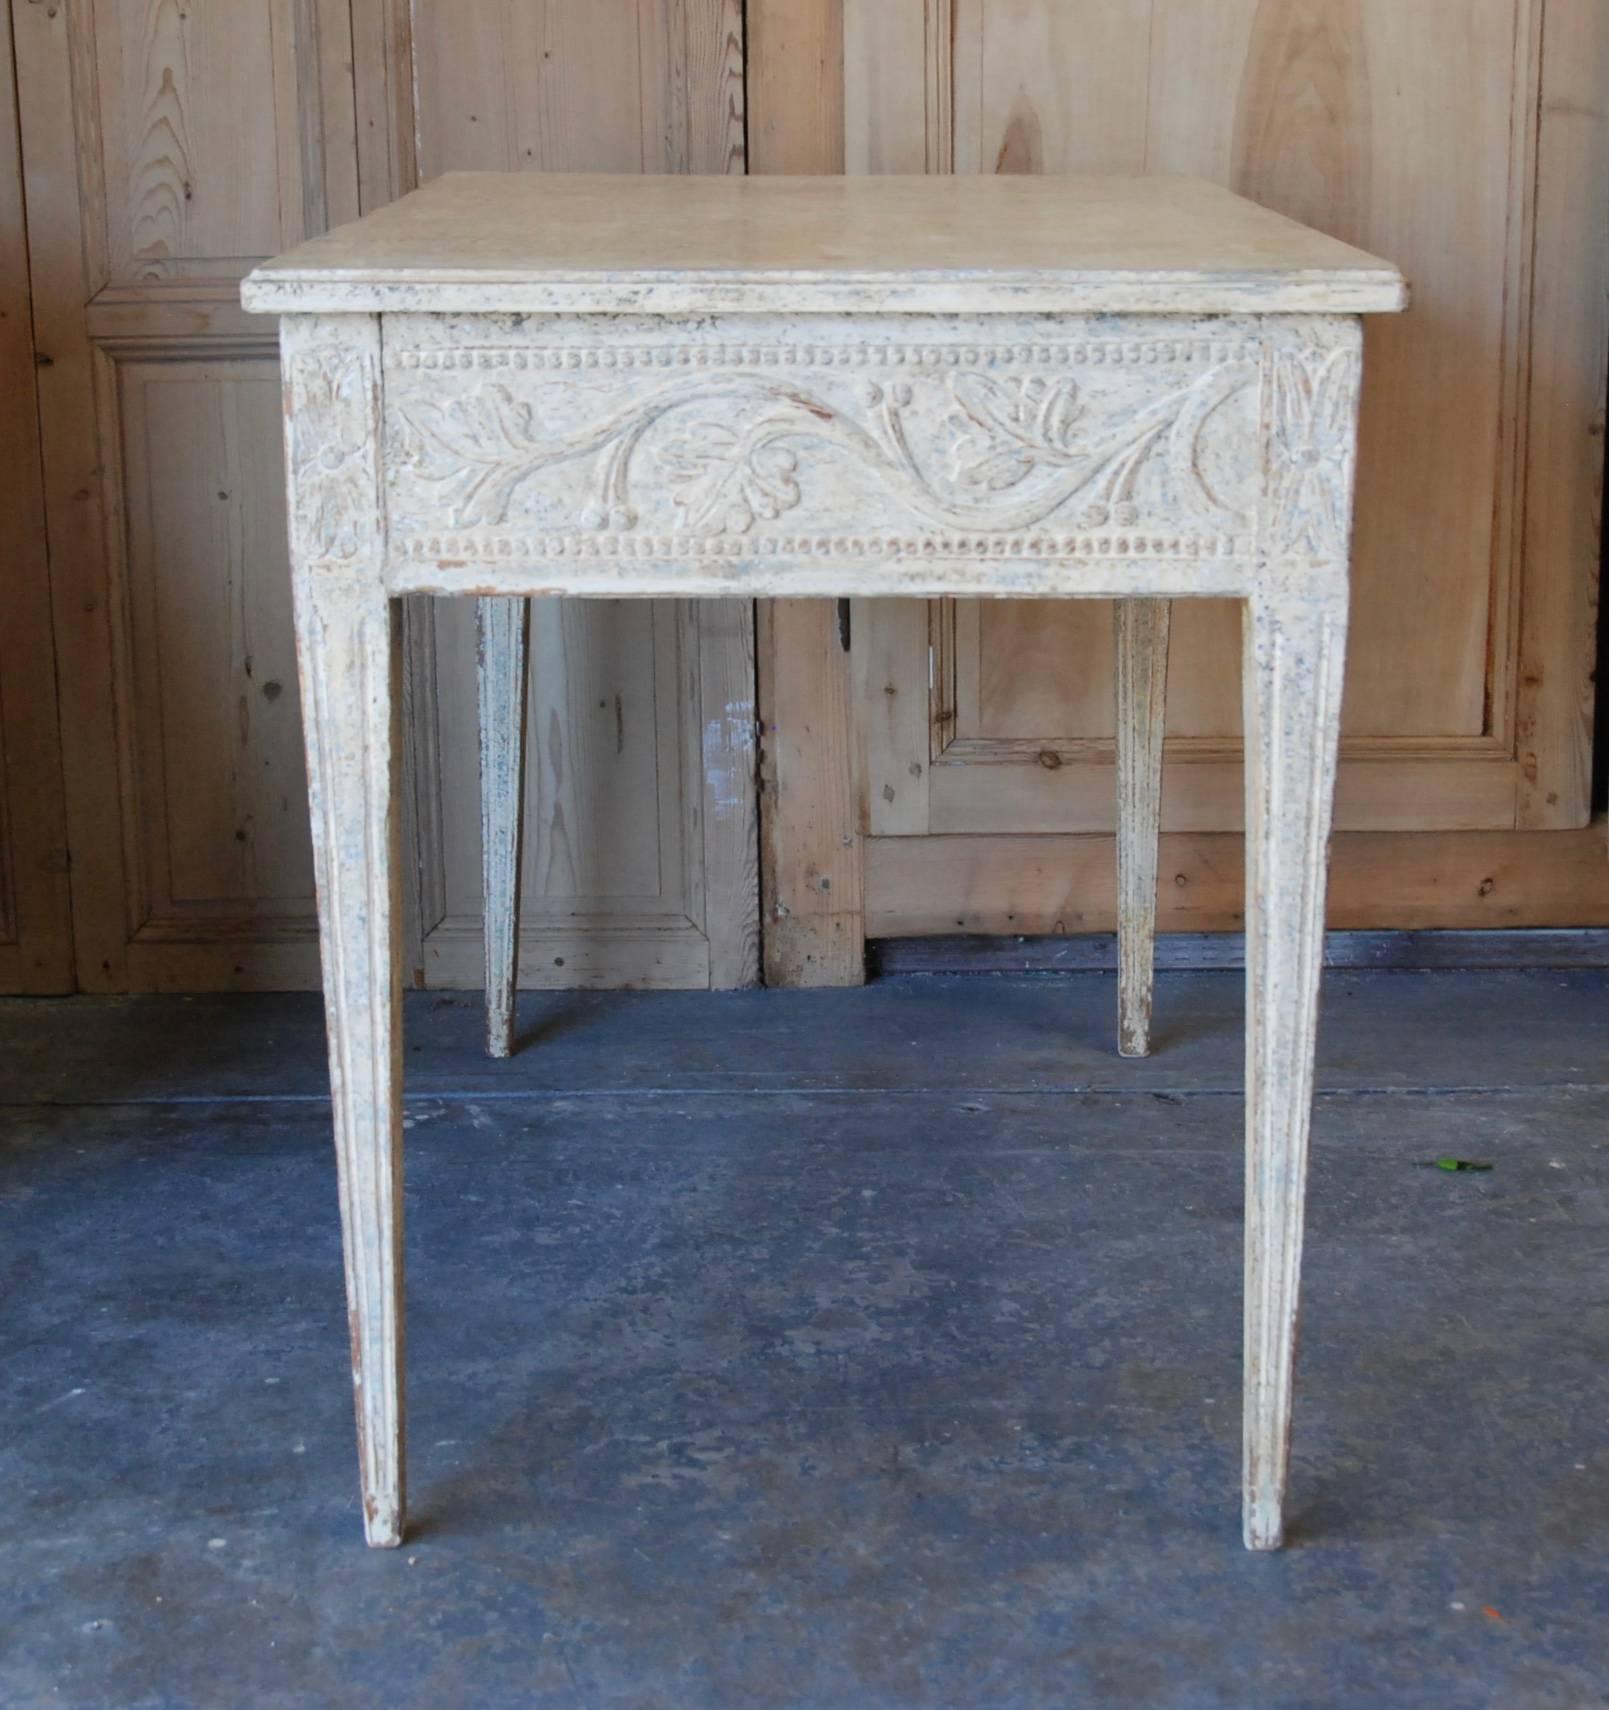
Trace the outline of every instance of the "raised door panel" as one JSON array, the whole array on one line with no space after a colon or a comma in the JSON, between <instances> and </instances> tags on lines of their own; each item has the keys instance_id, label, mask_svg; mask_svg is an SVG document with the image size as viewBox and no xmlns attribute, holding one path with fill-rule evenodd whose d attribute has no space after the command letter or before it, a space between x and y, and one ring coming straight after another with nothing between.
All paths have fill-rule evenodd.
<instances>
[{"instance_id":1,"label":"raised door panel","mask_svg":"<svg viewBox=\"0 0 1609 1710\"><path fill-rule=\"evenodd\" d=\"M539 602L533 613L525 756L525 831L521 862L522 983L528 986L709 984L712 960L704 927L704 859L698 737L698 639L688 608L668 602ZM474 602L436 599L413 625L415 677L427 673L433 692L415 695L418 762L416 787L426 834L420 871L424 979L430 985L476 984L481 956L481 862L476 745Z\"/></svg>"},{"instance_id":2,"label":"raised door panel","mask_svg":"<svg viewBox=\"0 0 1609 1710\"><path fill-rule=\"evenodd\" d=\"M1517 394L1526 328L1518 312L1533 232L1528 212L1541 8L1527 0L1456 0L1451 6L1407 6L1387 0L1302 0L1273 7L1242 0L1212 6L1161 0L1153 45L1148 167L1205 174L1296 218L1392 258L1413 282L1412 313L1371 322L1354 556L1355 602L1345 728L1354 737L1494 737L1511 746L1513 475L1508 413ZM1229 97L1214 114L1196 92L1220 77Z\"/></svg>"},{"instance_id":3,"label":"raised door panel","mask_svg":"<svg viewBox=\"0 0 1609 1710\"><path fill-rule=\"evenodd\" d=\"M90 990L316 985L318 957L289 607L275 326L240 312L237 281L254 262L359 209L349 0L69 0L14 9L49 529L61 680L78 983Z\"/></svg>"},{"instance_id":4,"label":"raised door panel","mask_svg":"<svg viewBox=\"0 0 1609 1710\"><path fill-rule=\"evenodd\" d=\"M1590 926L1609 919L1609 873L1598 832L1580 828L1590 800L1609 291L1609 8L1589 0L750 0L750 116L757 157L773 170L930 171L1145 165L1212 175L1408 263L1423 307L1372 335L1356 625L1340 820L1335 843L1330 918L1339 927ZM767 959L783 981L856 982L862 935L1108 931L1114 926L1109 625L1088 607L1026 611L866 601L852 610L852 696L831 668L839 632L822 621L800 647L776 649L765 702L773 742L766 819L768 919L786 923L789 955ZM1173 826L1237 824L1240 794L1237 614L1195 602L1178 610L1165 810ZM1242 920L1240 836L1182 829L1164 839L1163 928L1229 930ZM854 799L834 790L845 747L861 761Z\"/></svg>"},{"instance_id":5,"label":"raised door panel","mask_svg":"<svg viewBox=\"0 0 1609 1710\"><path fill-rule=\"evenodd\" d=\"M757 877L751 794L725 790L702 756L709 725L715 727L714 773L752 751L752 690L717 695L752 673L752 621L745 609L669 603L533 601L522 882L521 984L740 984L753 977ZM735 0L629 0L627 16L589 0L466 0L466 4L413 10L414 144L421 179L460 169L657 172L742 170L742 10ZM421 828L422 979L431 984L479 983L481 875L477 811L474 624L468 602L416 601L410 613L416 790Z\"/></svg>"},{"instance_id":6,"label":"raised door panel","mask_svg":"<svg viewBox=\"0 0 1609 1710\"><path fill-rule=\"evenodd\" d=\"M741 9L736 0L640 0L626 29L595 5L535 1L412 8L393 0L64 0L16 9L48 513L56 583L79 984L102 990L316 985L318 965L287 611L274 326L238 309L238 279L254 262L456 163L720 170L742 161ZM752 802L716 784L752 766L752 625L744 615L628 609L539 616L531 736L527 972L544 983L736 983L756 959ZM410 623L413 768L406 829L421 862L410 918L414 978L452 986L480 984L472 648L463 611Z\"/></svg>"},{"instance_id":7,"label":"raised door panel","mask_svg":"<svg viewBox=\"0 0 1609 1710\"><path fill-rule=\"evenodd\" d=\"M141 941L184 934L202 922L308 921L314 902L283 502L279 375L272 359L179 362L133 360L118 366L127 550L123 579L127 598L124 724L133 738L127 845L133 855L132 911Z\"/></svg>"},{"instance_id":8,"label":"raised door panel","mask_svg":"<svg viewBox=\"0 0 1609 1710\"><path fill-rule=\"evenodd\" d=\"M233 0L203 5L195 0L94 0L86 17L88 69L80 88L91 99L99 149L85 164L94 183L85 185L103 215L89 235L101 254L107 281L117 284L218 278L235 274L357 211L349 0ZM83 141L97 140L86 125Z\"/></svg>"},{"instance_id":9,"label":"raised door panel","mask_svg":"<svg viewBox=\"0 0 1609 1710\"><path fill-rule=\"evenodd\" d=\"M948 80L936 79L932 5L899 0L909 39L926 38L926 72L912 72L890 13L850 0L849 42L889 61L845 85L880 104L875 121L849 111L850 158L866 169L910 169L914 149L892 135L892 112L925 131L927 163L967 171L1153 170L1201 174L1400 262L1415 285L1413 313L1371 326L1339 825L1344 829L1445 830L1584 823L1589 809L1578 754L1539 758L1522 750L1550 695L1568 704L1587 687L1522 672L1521 456L1528 428L1531 272L1543 7L1540 0L1455 0L1433 8L1370 0L1102 0L1067 8L1044 0L957 0ZM862 634L882 701L862 700L868 743L867 826L874 835L1109 831L1113 823L1110 611L1087 603L994 604L869 609ZM1185 601L1175 613L1164 823L1174 830L1231 830L1241 824L1239 614L1232 605ZM885 663L924 664L932 684L902 680L891 712ZM1562 780L1539 803L1526 784L1539 764Z\"/></svg>"}]
</instances>

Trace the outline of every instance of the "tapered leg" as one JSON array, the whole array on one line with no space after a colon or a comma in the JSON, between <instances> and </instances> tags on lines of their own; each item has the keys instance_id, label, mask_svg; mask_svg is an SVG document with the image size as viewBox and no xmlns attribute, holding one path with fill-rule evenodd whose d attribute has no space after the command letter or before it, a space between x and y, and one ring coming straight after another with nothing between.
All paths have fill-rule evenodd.
<instances>
[{"instance_id":1,"label":"tapered leg","mask_svg":"<svg viewBox=\"0 0 1609 1710\"><path fill-rule=\"evenodd\" d=\"M400 968L401 903L397 800L400 622L382 587L317 566L295 574L296 620L303 703L365 1531L371 1546L398 1545L404 1522L403 1263Z\"/></svg>"},{"instance_id":2,"label":"tapered leg","mask_svg":"<svg viewBox=\"0 0 1609 1710\"><path fill-rule=\"evenodd\" d=\"M487 1050L493 1058L511 1055L518 967L519 886L529 610L527 599L498 597L477 599L479 732L483 870Z\"/></svg>"},{"instance_id":3,"label":"tapered leg","mask_svg":"<svg viewBox=\"0 0 1609 1710\"><path fill-rule=\"evenodd\" d=\"M1244 1428L1244 1537L1248 1549L1275 1549L1282 1543L1319 984L1323 957L1326 877L1339 734L1347 613L1344 575L1313 566L1307 586L1295 577L1250 601L1245 619L1244 680L1247 768L1247 1074Z\"/></svg>"},{"instance_id":4,"label":"tapered leg","mask_svg":"<svg viewBox=\"0 0 1609 1710\"><path fill-rule=\"evenodd\" d=\"M1119 1049L1126 1058L1149 1055L1154 979L1154 953L1157 907L1157 865L1170 613L1170 602L1158 599L1119 600L1114 611L1115 638L1119 993Z\"/></svg>"}]
</instances>

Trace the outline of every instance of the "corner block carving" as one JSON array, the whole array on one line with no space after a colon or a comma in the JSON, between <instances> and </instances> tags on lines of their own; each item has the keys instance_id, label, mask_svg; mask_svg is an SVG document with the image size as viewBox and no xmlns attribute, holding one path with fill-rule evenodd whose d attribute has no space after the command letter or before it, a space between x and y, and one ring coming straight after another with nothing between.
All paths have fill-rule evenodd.
<instances>
[{"instance_id":1,"label":"corner block carving","mask_svg":"<svg viewBox=\"0 0 1609 1710\"><path fill-rule=\"evenodd\" d=\"M288 327L282 366L286 397L287 455L294 500L291 517L293 553L300 562L351 562L371 550L377 526L374 430L378 414L379 374L377 341L371 337L345 338L322 336L318 324Z\"/></svg>"}]
</instances>

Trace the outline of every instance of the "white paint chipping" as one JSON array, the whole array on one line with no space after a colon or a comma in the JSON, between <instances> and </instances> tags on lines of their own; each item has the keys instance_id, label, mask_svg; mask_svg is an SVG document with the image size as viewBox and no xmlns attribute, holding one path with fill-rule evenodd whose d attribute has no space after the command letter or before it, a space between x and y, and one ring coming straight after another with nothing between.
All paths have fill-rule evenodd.
<instances>
[{"instance_id":1,"label":"white paint chipping","mask_svg":"<svg viewBox=\"0 0 1609 1710\"><path fill-rule=\"evenodd\" d=\"M753 702L745 701L727 702L722 716L705 723L702 746L704 775L712 808L722 818L744 818L749 813L755 782L756 723Z\"/></svg>"}]
</instances>

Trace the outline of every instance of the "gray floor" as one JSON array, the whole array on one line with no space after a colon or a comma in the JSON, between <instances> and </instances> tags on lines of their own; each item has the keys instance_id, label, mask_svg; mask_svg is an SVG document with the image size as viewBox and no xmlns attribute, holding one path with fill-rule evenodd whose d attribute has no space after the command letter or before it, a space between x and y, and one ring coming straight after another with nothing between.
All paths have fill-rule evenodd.
<instances>
[{"instance_id":1,"label":"gray floor","mask_svg":"<svg viewBox=\"0 0 1609 1710\"><path fill-rule=\"evenodd\" d=\"M524 1053L508 1065L480 1058L474 1001L420 995L408 1012L412 1537L400 1553L369 1554L360 1543L319 1008L306 997L0 1003L0 1513L0 1706L1027 1706L1577 1710L1609 1701L1609 976L1594 974L1331 974L1326 987L1289 1549L1254 1559L1238 1543L1241 982L1233 974L1164 979L1158 1056L1135 1066L1113 1056L1110 978L906 978L855 993L559 997L524 1004ZM1485 1176L1416 1168L1446 1153L1493 1161Z\"/></svg>"}]
</instances>

